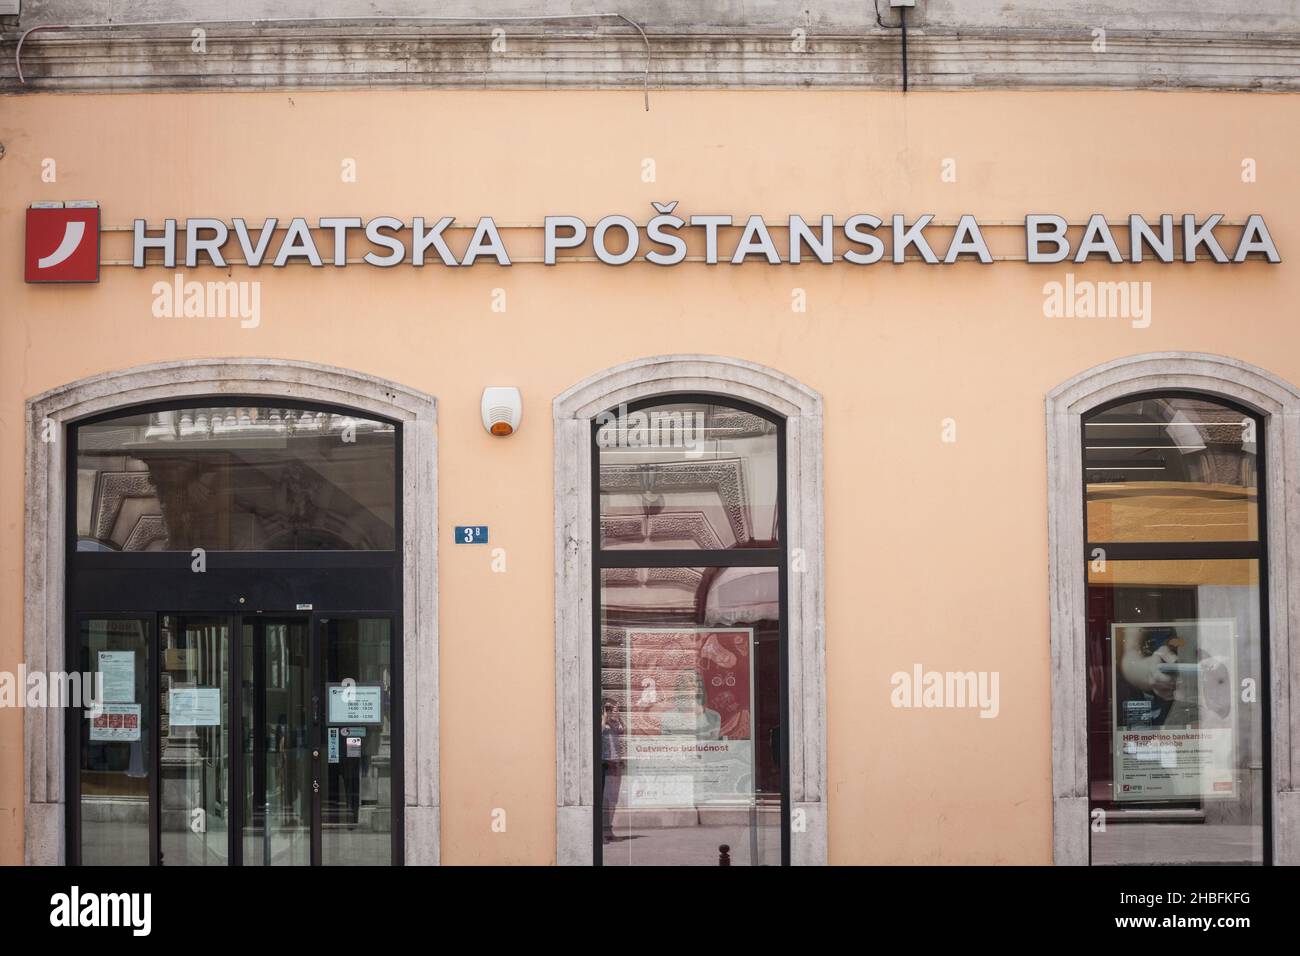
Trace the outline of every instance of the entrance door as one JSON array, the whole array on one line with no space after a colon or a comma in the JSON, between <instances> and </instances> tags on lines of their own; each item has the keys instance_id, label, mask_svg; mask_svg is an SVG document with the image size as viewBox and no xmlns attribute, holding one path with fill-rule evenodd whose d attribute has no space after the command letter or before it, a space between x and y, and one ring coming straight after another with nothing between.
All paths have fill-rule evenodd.
<instances>
[{"instance_id":1,"label":"entrance door","mask_svg":"<svg viewBox=\"0 0 1300 956\"><path fill-rule=\"evenodd\" d=\"M321 731L324 745L318 765L320 783L319 806L319 860L326 865L385 865L393 862L394 686L391 622L386 617L321 617L317 626L320 681L324 705Z\"/></svg>"},{"instance_id":2,"label":"entrance door","mask_svg":"<svg viewBox=\"0 0 1300 956\"><path fill-rule=\"evenodd\" d=\"M243 621L241 697L243 736L242 862L247 865L384 865L393 862L393 727L394 677L390 618L322 614L313 627L310 617L260 617Z\"/></svg>"},{"instance_id":3,"label":"entrance door","mask_svg":"<svg viewBox=\"0 0 1300 956\"><path fill-rule=\"evenodd\" d=\"M241 838L242 862L246 865L308 865L313 863L314 787L318 787L313 754L319 752L313 709L319 698L314 694L309 636L310 624L308 617L243 619L241 649L241 680L243 800Z\"/></svg>"},{"instance_id":4,"label":"entrance door","mask_svg":"<svg viewBox=\"0 0 1300 956\"><path fill-rule=\"evenodd\" d=\"M400 698L390 616L357 614L237 615L173 613L129 614L88 614L78 620L81 670L97 676L102 687L99 713L80 712L75 724L79 799L73 822L82 863L185 865L384 865L399 859L392 782L400 777Z\"/></svg>"}]
</instances>

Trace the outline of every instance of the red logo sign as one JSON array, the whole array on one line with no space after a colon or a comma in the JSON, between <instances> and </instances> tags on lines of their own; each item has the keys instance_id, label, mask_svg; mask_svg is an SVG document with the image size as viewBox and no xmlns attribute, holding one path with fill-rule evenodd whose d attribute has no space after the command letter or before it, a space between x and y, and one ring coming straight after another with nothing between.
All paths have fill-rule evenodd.
<instances>
[{"instance_id":1,"label":"red logo sign","mask_svg":"<svg viewBox=\"0 0 1300 956\"><path fill-rule=\"evenodd\" d=\"M25 278L28 283L60 282L65 283L99 281L99 243L100 211L98 207L70 208L31 208L27 210L26 235Z\"/></svg>"}]
</instances>

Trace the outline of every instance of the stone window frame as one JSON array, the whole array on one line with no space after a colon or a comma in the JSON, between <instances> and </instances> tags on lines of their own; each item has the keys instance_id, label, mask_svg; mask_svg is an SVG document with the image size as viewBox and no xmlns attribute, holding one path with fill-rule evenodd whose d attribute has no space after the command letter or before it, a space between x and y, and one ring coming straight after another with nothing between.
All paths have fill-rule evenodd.
<instances>
[{"instance_id":1,"label":"stone window frame","mask_svg":"<svg viewBox=\"0 0 1300 956\"><path fill-rule=\"evenodd\" d=\"M65 431L67 424L104 412L184 398L215 399L225 395L331 404L396 420L403 428L403 559L404 860L407 864L438 864L440 856L436 398L405 386L361 372L294 360L243 358L162 362L98 374L41 393L26 402L26 464L24 586L24 654L29 670L59 671L65 669L65 546L66 486ZM58 865L66 862L66 811L63 709L28 709L24 713L24 860L29 865Z\"/></svg>"},{"instance_id":2,"label":"stone window frame","mask_svg":"<svg viewBox=\"0 0 1300 956\"><path fill-rule=\"evenodd\" d=\"M1055 387L1046 397L1051 651L1053 861L1061 865L1088 865L1090 858L1085 651L1086 587L1081 429L1082 415L1108 402L1144 392L1184 390L1233 401L1259 412L1264 418L1266 453L1264 486L1269 506L1264 540L1268 564L1269 664L1273 864L1300 864L1300 706L1300 674L1292 670L1300 658L1300 544L1300 391L1275 375L1238 360L1210 353L1160 352L1125 357L1096 366Z\"/></svg>"},{"instance_id":3,"label":"stone window frame","mask_svg":"<svg viewBox=\"0 0 1300 956\"><path fill-rule=\"evenodd\" d=\"M593 864L592 611L592 495L591 424L595 416L611 408L649 398L670 398L674 393L713 394L724 400L744 400L786 419L786 544L790 558L787 611L790 735L791 864L814 865L827 863L823 459L822 397L811 388L778 371L738 358L703 355L666 355L635 360L595 374L555 397L553 404L555 455L555 678L557 782L556 832L558 865Z\"/></svg>"}]
</instances>

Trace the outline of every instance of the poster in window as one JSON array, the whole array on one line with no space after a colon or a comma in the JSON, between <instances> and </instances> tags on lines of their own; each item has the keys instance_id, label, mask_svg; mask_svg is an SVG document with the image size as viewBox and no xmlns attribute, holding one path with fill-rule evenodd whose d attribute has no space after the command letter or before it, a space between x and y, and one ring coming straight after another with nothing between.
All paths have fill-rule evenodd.
<instances>
[{"instance_id":1,"label":"poster in window","mask_svg":"<svg viewBox=\"0 0 1300 956\"><path fill-rule=\"evenodd\" d=\"M1157 802L1233 798L1237 793L1236 755L1237 715L1236 621L1228 619L1113 624L1111 628L1114 789L1117 802Z\"/></svg>"},{"instance_id":2,"label":"poster in window","mask_svg":"<svg viewBox=\"0 0 1300 956\"><path fill-rule=\"evenodd\" d=\"M627 720L623 796L626 806L687 808L708 805L746 805L753 800L754 763L753 660L754 633L752 628L632 628L626 632L625 711Z\"/></svg>"}]
</instances>

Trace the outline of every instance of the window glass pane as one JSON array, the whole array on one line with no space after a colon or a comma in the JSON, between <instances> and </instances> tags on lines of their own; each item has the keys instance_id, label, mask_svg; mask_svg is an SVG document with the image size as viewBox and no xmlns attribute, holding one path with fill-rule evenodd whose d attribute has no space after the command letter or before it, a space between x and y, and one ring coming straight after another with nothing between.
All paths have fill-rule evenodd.
<instances>
[{"instance_id":1,"label":"window glass pane","mask_svg":"<svg viewBox=\"0 0 1300 956\"><path fill-rule=\"evenodd\" d=\"M1148 398L1117 406L1084 421L1088 541L1166 541L1173 542L1258 540L1256 422L1241 412L1204 398Z\"/></svg>"},{"instance_id":2,"label":"window glass pane","mask_svg":"<svg viewBox=\"0 0 1300 956\"><path fill-rule=\"evenodd\" d=\"M311 861L312 812L311 677L307 621L264 620L256 626L243 625L241 680L243 786L242 855L243 865L309 865Z\"/></svg>"},{"instance_id":3,"label":"window glass pane","mask_svg":"<svg viewBox=\"0 0 1300 956\"><path fill-rule=\"evenodd\" d=\"M776 568L635 568L602 571L602 611L599 793L603 828L603 862L607 865L717 865L725 852L733 865L779 865L781 861L781 724L779 574Z\"/></svg>"},{"instance_id":4,"label":"window glass pane","mask_svg":"<svg viewBox=\"0 0 1300 956\"><path fill-rule=\"evenodd\" d=\"M1089 573L1087 639L1089 758L1092 862L1096 864L1163 863L1263 863L1265 752L1262 721L1268 703L1261 659L1259 564L1254 560L1183 560L1177 561L1113 561Z\"/></svg>"},{"instance_id":5,"label":"window glass pane","mask_svg":"<svg viewBox=\"0 0 1300 956\"><path fill-rule=\"evenodd\" d=\"M391 424L328 412L266 407L199 407L137 414L77 428L77 550L106 551L275 550L388 550L394 547L396 432Z\"/></svg>"},{"instance_id":6,"label":"window glass pane","mask_svg":"<svg viewBox=\"0 0 1300 956\"><path fill-rule=\"evenodd\" d=\"M388 619L335 619L322 622L325 683L326 757L321 797L321 856L324 865L388 865L392 859L392 706L391 625Z\"/></svg>"},{"instance_id":7,"label":"window glass pane","mask_svg":"<svg viewBox=\"0 0 1300 956\"><path fill-rule=\"evenodd\" d=\"M776 424L756 415L717 404L665 404L634 411L614 410L597 417L597 444L599 452L601 548L722 549L777 545L778 450Z\"/></svg>"},{"instance_id":8,"label":"window glass pane","mask_svg":"<svg viewBox=\"0 0 1300 956\"><path fill-rule=\"evenodd\" d=\"M153 693L149 658L150 624L140 619L86 619L80 625L80 670L99 680L100 714L87 709L80 723L80 813L81 861L83 865L150 865L149 813Z\"/></svg>"},{"instance_id":9,"label":"window glass pane","mask_svg":"<svg viewBox=\"0 0 1300 956\"><path fill-rule=\"evenodd\" d=\"M162 616L160 628L160 652L162 656L161 775L160 845L163 865L225 865L228 861L228 838L230 823L229 760L230 702L230 622L228 618Z\"/></svg>"}]
</instances>

